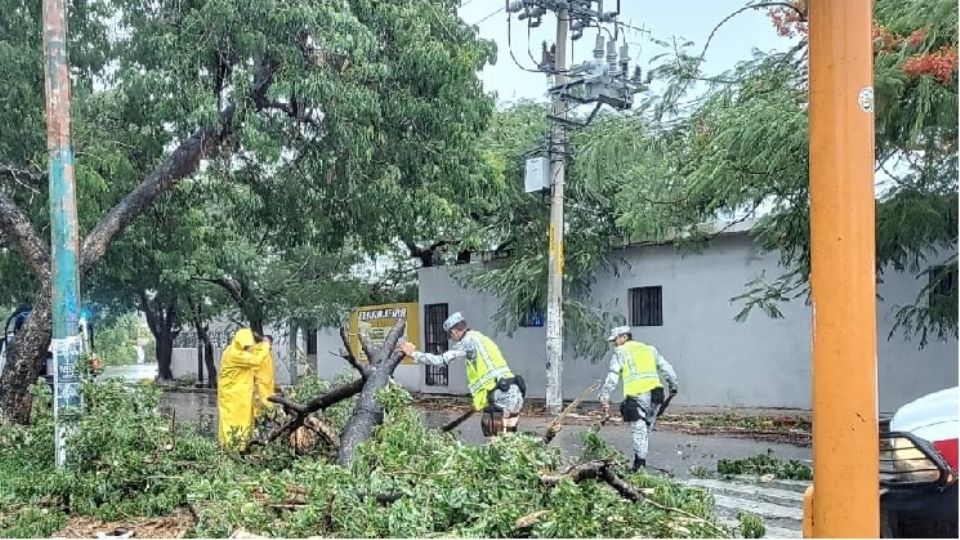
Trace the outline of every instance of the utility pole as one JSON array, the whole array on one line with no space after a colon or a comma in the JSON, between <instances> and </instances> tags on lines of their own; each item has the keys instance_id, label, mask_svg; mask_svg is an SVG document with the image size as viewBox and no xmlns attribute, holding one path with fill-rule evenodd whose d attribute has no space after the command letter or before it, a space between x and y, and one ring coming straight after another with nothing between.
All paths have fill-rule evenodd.
<instances>
[{"instance_id":1,"label":"utility pole","mask_svg":"<svg viewBox=\"0 0 960 540\"><path fill-rule=\"evenodd\" d=\"M67 9L64 0L43 0L42 4L46 107L47 143L49 158L49 188L52 246L52 296L54 380L55 447L57 467L62 467L66 458L64 439L65 431L61 424L62 416L78 411L80 404L78 363L82 341L78 331L80 304L78 263L79 257L78 224L74 175L74 160L71 139L70 104L70 74L67 53Z\"/></svg>"},{"instance_id":2,"label":"utility pole","mask_svg":"<svg viewBox=\"0 0 960 540\"><path fill-rule=\"evenodd\" d=\"M616 11L604 11L602 0L507 0L505 8L508 14L508 27L513 13L517 13L520 20L525 20L529 28L539 27L546 13L555 12L557 17L556 38L553 53L548 53L544 42L543 60L538 69L552 78L550 123L551 129L546 158L541 156L527 160L524 182L527 193L550 193L550 221L548 233L548 274L546 316L546 407L552 414L560 413L563 404L562 387L564 336L563 322L564 218L564 194L566 161L568 153L567 127L586 127L604 103L620 111L632 107L633 95L643 89L638 66L632 77L628 74L629 60L625 39L617 51L617 18L620 13L618 1ZM567 68L567 42L580 40L586 28L596 27L598 31L593 60ZM585 122L574 121L567 117L571 107L595 103L595 108ZM614 24L614 31L607 45L601 31L602 24Z\"/></svg>"},{"instance_id":3,"label":"utility pole","mask_svg":"<svg viewBox=\"0 0 960 540\"><path fill-rule=\"evenodd\" d=\"M563 91L566 81L566 56L569 22L568 10L564 8L557 11L556 45L554 60L554 87L560 89L552 94L552 114L555 119L552 123L550 143L550 177L551 181L550 200L549 251L546 335L546 407L551 414L557 414L561 411L563 403L562 389L563 347L563 272L564 250L564 187L567 145L565 124L567 109Z\"/></svg>"},{"instance_id":4,"label":"utility pole","mask_svg":"<svg viewBox=\"0 0 960 540\"><path fill-rule=\"evenodd\" d=\"M810 0L809 7L811 258L811 285L813 304L813 456L814 484L805 497L804 537L877 537L879 533L879 462L876 342L874 150L872 23L872 0Z\"/></svg>"}]
</instances>

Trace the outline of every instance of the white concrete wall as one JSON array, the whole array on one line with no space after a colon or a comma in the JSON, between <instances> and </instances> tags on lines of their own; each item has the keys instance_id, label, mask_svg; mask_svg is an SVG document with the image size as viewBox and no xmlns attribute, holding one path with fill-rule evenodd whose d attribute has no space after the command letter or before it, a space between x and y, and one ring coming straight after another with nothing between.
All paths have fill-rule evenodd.
<instances>
[{"instance_id":1,"label":"white concrete wall","mask_svg":"<svg viewBox=\"0 0 960 540\"><path fill-rule=\"evenodd\" d=\"M593 303L611 306L611 311L627 317L629 288L659 285L663 287L663 326L634 328L634 337L656 346L676 368L682 387L676 403L697 406L810 408L811 391L811 311L802 298L780 306L785 319L772 319L757 310L742 324L733 319L742 306L729 300L745 291L745 283L764 272L770 280L781 274L775 254L760 254L746 235L721 237L701 253L683 255L670 246L630 248L614 252L618 272L598 272L592 295ZM884 301L878 304L879 403L882 411L892 411L915 397L957 384L958 368L957 341L933 342L922 350L898 334L888 341L896 304L911 303L923 284L912 275L889 272L877 290ZM421 269L420 274L420 308L432 303L448 303L450 312L462 311L472 327L495 338L513 368L527 379L528 396L543 398L545 382L544 328L520 328L510 337L494 332L492 318L499 304L496 298L461 288L450 275L451 267ZM564 369L564 397L570 399L605 375L608 356L598 359L575 358L567 353ZM465 394L465 372L461 366L451 366L449 387L428 387L423 384L423 367L406 367L397 376L416 391Z\"/></svg>"},{"instance_id":2,"label":"white concrete wall","mask_svg":"<svg viewBox=\"0 0 960 540\"><path fill-rule=\"evenodd\" d=\"M265 326L264 332L274 337L273 351L275 375L277 384L284 385L291 385L292 377L289 358L289 330L286 325L279 324ZM174 378L190 376L197 376L197 361L198 353L196 347L178 347L173 350L172 369ZM210 333L215 335L214 358L216 366L219 372L221 356L227 339L239 328L236 324L225 321L218 321L211 324ZM297 375L301 377L313 373L315 360L311 358L302 360ZM318 358L326 355L327 351L336 349L325 348L324 344L318 341ZM300 355L304 356L305 344L299 343ZM300 335L300 341L305 342Z\"/></svg>"}]
</instances>

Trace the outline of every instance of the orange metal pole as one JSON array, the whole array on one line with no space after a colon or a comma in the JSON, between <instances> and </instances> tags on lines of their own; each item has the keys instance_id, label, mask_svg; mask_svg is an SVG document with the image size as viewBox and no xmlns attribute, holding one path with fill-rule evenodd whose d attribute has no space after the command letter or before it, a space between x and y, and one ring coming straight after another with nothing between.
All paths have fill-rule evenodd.
<instances>
[{"instance_id":1,"label":"orange metal pole","mask_svg":"<svg viewBox=\"0 0 960 540\"><path fill-rule=\"evenodd\" d=\"M877 537L879 533L879 470L876 341L874 154L872 23L872 0L809 0L810 99L811 282L813 303L813 462L815 491L812 502L812 531L815 537Z\"/></svg>"}]
</instances>

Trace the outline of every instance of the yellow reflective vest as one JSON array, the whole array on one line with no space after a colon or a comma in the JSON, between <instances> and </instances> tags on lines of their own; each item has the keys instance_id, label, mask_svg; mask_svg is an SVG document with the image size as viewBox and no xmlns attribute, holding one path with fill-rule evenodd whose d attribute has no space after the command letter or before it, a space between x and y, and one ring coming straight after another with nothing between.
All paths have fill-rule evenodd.
<instances>
[{"instance_id":1,"label":"yellow reflective vest","mask_svg":"<svg viewBox=\"0 0 960 540\"><path fill-rule=\"evenodd\" d=\"M656 364L656 357L653 349L647 345L634 341L628 341L620 347L628 354L621 368L621 376L623 383L624 397L638 396L657 388L663 388Z\"/></svg>"},{"instance_id":2,"label":"yellow reflective vest","mask_svg":"<svg viewBox=\"0 0 960 540\"><path fill-rule=\"evenodd\" d=\"M480 411L488 405L488 395L496 386L498 380L502 378L512 378L513 376L498 346L486 336L471 329L464 337L465 340L471 340L475 346L475 354L472 359L468 356L465 363L466 367L466 375L468 387L472 395L474 409Z\"/></svg>"}]
</instances>

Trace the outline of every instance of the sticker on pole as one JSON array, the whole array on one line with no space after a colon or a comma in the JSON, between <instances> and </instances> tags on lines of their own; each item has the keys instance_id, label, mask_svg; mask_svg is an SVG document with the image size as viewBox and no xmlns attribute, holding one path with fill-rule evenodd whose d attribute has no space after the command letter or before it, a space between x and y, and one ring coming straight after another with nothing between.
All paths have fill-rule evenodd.
<instances>
[{"instance_id":1,"label":"sticker on pole","mask_svg":"<svg viewBox=\"0 0 960 540\"><path fill-rule=\"evenodd\" d=\"M82 340L80 335L52 341L50 349L53 357L55 370L55 381L56 407L60 413L65 414L75 413L79 411L80 404L80 378L79 365L82 348Z\"/></svg>"},{"instance_id":2,"label":"sticker on pole","mask_svg":"<svg viewBox=\"0 0 960 540\"><path fill-rule=\"evenodd\" d=\"M860 89L858 100L858 104L863 111L872 114L874 111L874 91L871 85Z\"/></svg>"}]
</instances>

